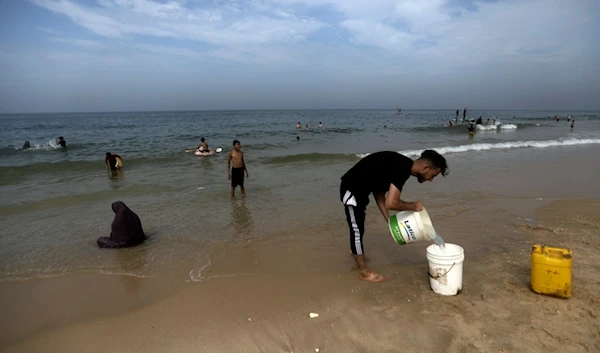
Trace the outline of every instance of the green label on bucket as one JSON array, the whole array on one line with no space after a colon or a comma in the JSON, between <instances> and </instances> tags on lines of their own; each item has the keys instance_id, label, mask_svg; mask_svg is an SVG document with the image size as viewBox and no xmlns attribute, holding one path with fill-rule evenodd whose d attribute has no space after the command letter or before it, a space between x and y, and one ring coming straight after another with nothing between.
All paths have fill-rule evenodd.
<instances>
[{"instance_id":1,"label":"green label on bucket","mask_svg":"<svg viewBox=\"0 0 600 353\"><path fill-rule=\"evenodd\" d=\"M390 230L394 239L397 243L401 245L405 245L407 243L402 235L401 228L398 222L397 217L398 216L394 215L389 218L389 220Z\"/></svg>"}]
</instances>

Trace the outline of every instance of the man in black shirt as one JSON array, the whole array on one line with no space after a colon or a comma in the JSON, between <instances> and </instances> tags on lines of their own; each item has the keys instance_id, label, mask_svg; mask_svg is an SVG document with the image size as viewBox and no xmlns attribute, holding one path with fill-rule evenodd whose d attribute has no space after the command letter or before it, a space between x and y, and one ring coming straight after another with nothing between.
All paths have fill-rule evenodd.
<instances>
[{"instance_id":1,"label":"man in black shirt","mask_svg":"<svg viewBox=\"0 0 600 353\"><path fill-rule=\"evenodd\" d=\"M421 211L423 207L420 201L412 202L401 201L401 193L403 185L410 176L416 177L420 183L431 181L439 174L446 176L449 172L445 158L433 150L426 150L421 154L420 158L414 161L407 157L395 152L385 151L371 154L364 158L343 175L340 190L340 197L345 207L347 221L350 228L350 246L360 271L359 278L373 282L382 282L388 279L384 276L373 272L366 266L362 241L366 208L369 202L369 194L373 193L376 202L386 222L389 218L388 210L401 211Z\"/></svg>"}]
</instances>

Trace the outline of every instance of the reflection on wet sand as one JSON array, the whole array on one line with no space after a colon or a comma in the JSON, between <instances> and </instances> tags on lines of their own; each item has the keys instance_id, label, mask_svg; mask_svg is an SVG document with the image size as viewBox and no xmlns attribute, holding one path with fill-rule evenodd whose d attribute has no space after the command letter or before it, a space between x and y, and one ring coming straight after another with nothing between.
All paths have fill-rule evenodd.
<instances>
[{"instance_id":1,"label":"reflection on wet sand","mask_svg":"<svg viewBox=\"0 0 600 353\"><path fill-rule=\"evenodd\" d=\"M234 238L250 241L258 237L255 233L254 222L252 215L250 211L247 207L245 197L240 200L232 200L232 219L235 230Z\"/></svg>"}]
</instances>

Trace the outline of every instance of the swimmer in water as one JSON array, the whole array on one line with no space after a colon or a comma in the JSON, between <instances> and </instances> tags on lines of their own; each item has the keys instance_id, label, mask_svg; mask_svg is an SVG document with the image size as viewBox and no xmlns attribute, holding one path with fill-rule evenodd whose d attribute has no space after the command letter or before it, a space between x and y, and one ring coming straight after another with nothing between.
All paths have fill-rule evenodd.
<instances>
[{"instance_id":1,"label":"swimmer in water","mask_svg":"<svg viewBox=\"0 0 600 353\"><path fill-rule=\"evenodd\" d=\"M31 148L30 142L28 140L26 141L25 142L23 146L22 149L27 149Z\"/></svg>"},{"instance_id":2,"label":"swimmer in water","mask_svg":"<svg viewBox=\"0 0 600 353\"><path fill-rule=\"evenodd\" d=\"M117 169L117 158L123 159L118 155L116 154L111 154L110 152L106 152L105 163L110 169L112 171L116 171Z\"/></svg>"},{"instance_id":3,"label":"swimmer in water","mask_svg":"<svg viewBox=\"0 0 600 353\"><path fill-rule=\"evenodd\" d=\"M64 148L65 146L66 148L67 144L63 137L64 136L60 136L56 142L58 146L59 145Z\"/></svg>"}]
</instances>

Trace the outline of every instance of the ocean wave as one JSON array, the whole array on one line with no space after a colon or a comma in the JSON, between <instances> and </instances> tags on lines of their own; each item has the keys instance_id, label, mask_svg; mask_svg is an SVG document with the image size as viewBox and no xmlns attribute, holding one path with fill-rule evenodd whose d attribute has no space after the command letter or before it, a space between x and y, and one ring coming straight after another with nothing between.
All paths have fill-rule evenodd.
<instances>
[{"instance_id":1,"label":"ocean wave","mask_svg":"<svg viewBox=\"0 0 600 353\"><path fill-rule=\"evenodd\" d=\"M570 146L592 144L600 144L600 138L590 138L586 139L576 139L554 140L530 141L519 141L496 143L478 143L466 145L452 146L447 146L435 148L430 148L441 154L460 153L475 151L480 151L497 150L519 148L542 148L564 146ZM411 150L397 151L400 153L407 156L419 156L423 151L426 148L418 150ZM357 154L358 158L363 158L369 155L371 153L365 153L361 154Z\"/></svg>"},{"instance_id":2,"label":"ocean wave","mask_svg":"<svg viewBox=\"0 0 600 353\"><path fill-rule=\"evenodd\" d=\"M520 121L551 121L555 122L555 115L553 114L551 115L543 115L532 117L533 116L522 117L516 116L516 119ZM579 120L599 120L600 116L595 114L585 113L574 113L570 114L574 119ZM561 121L567 121L568 116L569 114L561 114Z\"/></svg>"},{"instance_id":3,"label":"ocean wave","mask_svg":"<svg viewBox=\"0 0 600 353\"><path fill-rule=\"evenodd\" d=\"M434 126L397 126L389 125L384 129L395 131L422 132L451 133L461 134L465 133L468 126L468 122L456 122L452 121L453 126L448 126L448 123L444 123ZM529 122L525 123L505 123L497 121L495 125L477 125L476 129L484 131L488 130L493 131L503 129L507 130L536 128L542 125L538 123ZM555 125L549 124L547 124L553 126Z\"/></svg>"},{"instance_id":4,"label":"ocean wave","mask_svg":"<svg viewBox=\"0 0 600 353\"><path fill-rule=\"evenodd\" d=\"M484 131L488 131L497 130L499 126L495 125L484 125L478 124L476 125L475 125L477 130Z\"/></svg>"},{"instance_id":5,"label":"ocean wave","mask_svg":"<svg viewBox=\"0 0 600 353\"><path fill-rule=\"evenodd\" d=\"M120 189L118 195L113 189L107 190L93 191L82 193L60 196L50 197L36 201L10 200L16 203L0 206L0 212L6 215L16 215L36 210L50 209L59 205L63 208L79 205L85 205L97 201L109 201L113 202L117 199L122 198L124 194L128 197L155 195L167 192L178 191L178 188L173 186L136 184Z\"/></svg>"},{"instance_id":6,"label":"ocean wave","mask_svg":"<svg viewBox=\"0 0 600 353\"><path fill-rule=\"evenodd\" d=\"M308 154L303 154L287 155L268 158L263 161L263 164L274 165L284 164L299 163L323 163L335 161L351 161L356 159L356 155L352 154L335 154L313 153L306 153Z\"/></svg>"},{"instance_id":7,"label":"ocean wave","mask_svg":"<svg viewBox=\"0 0 600 353\"><path fill-rule=\"evenodd\" d=\"M500 129L504 129L509 130L516 129L519 127L515 124L506 124L498 123L495 125L483 125L479 124L475 126L477 130L486 131L496 131Z\"/></svg>"},{"instance_id":8,"label":"ocean wave","mask_svg":"<svg viewBox=\"0 0 600 353\"><path fill-rule=\"evenodd\" d=\"M104 161L104 155L100 155L96 161L69 161L43 162L19 166L0 166L0 176L23 176L36 173L63 173L67 171L72 173L75 172L98 171L104 173L107 168ZM174 162L172 157L162 157L160 158L144 158L126 159L124 160L125 168L140 165L148 164L148 163L161 165Z\"/></svg>"}]
</instances>

